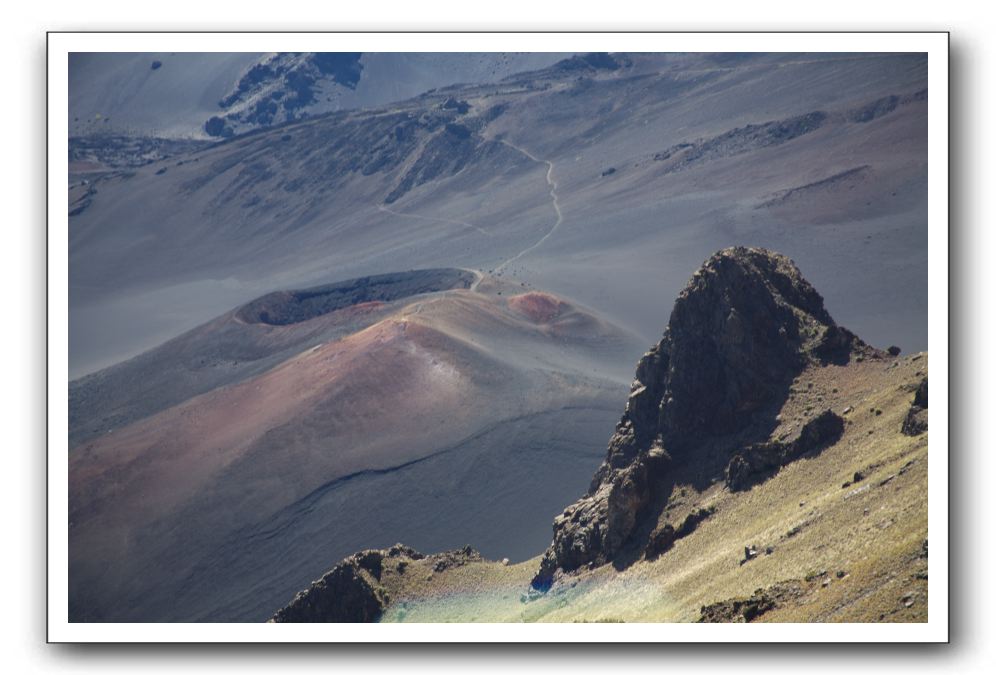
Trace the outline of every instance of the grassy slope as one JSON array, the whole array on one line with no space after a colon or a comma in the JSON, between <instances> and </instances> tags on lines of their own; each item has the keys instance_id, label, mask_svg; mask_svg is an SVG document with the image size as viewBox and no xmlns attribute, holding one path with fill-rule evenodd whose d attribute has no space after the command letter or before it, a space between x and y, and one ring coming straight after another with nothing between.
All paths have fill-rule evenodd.
<instances>
[{"instance_id":1,"label":"grassy slope","mask_svg":"<svg viewBox=\"0 0 996 675\"><path fill-rule=\"evenodd\" d=\"M893 359L811 369L801 375L782 413L783 422L775 437L814 413L828 406L839 412L851 406L843 439L816 457L801 459L783 468L779 474L747 492L732 494L719 482L700 493L686 486L674 511L678 512L711 503L717 512L654 562L641 561L620 572L608 566L568 578L544 596L528 597L528 583L538 566L538 557L510 567L497 562L474 563L441 572L433 572L429 561L413 561L403 573L388 569L381 580L392 598L383 621L561 621L696 621L703 605L750 594L784 580L798 580L801 593L759 618L764 621L924 621L927 617L926 559L919 556L927 536L927 434L910 438L899 431L913 396L912 389L927 372L927 354ZM757 546L761 556L741 566L745 544ZM860 482L843 488L857 470L867 474Z\"/></svg>"}]
</instances>

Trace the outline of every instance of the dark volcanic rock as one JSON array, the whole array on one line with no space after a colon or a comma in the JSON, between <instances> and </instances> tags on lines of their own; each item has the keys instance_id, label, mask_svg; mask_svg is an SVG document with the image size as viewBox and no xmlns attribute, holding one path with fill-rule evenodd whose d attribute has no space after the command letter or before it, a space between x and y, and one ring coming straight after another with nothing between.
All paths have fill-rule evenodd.
<instances>
[{"instance_id":1,"label":"dark volcanic rock","mask_svg":"<svg viewBox=\"0 0 996 675\"><path fill-rule=\"evenodd\" d=\"M646 376L658 376L666 386L659 403L659 414L655 420L665 448L675 448L694 440L702 434L713 435L734 432L750 422L752 415L776 399L784 387L806 362L812 342L837 329L818 294L788 258L759 249L738 248L725 250L712 257L693 277L676 302L664 337L655 349L660 353L650 359L667 369Z\"/></svg>"},{"instance_id":2,"label":"dark volcanic rock","mask_svg":"<svg viewBox=\"0 0 996 675\"><path fill-rule=\"evenodd\" d=\"M428 557L433 563L433 572L442 572L449 569L463 566L472 562L481 562L483 559L480 553L471 547L467 546L464 548L432 555Z\"/></svg>"},{"instance_id":3,"label":"dark volcanic rock","mask_svg":"<svg viewBox=\"0 0 996 675\"><path fill-rule=\"evenodd\" d=\"M667 162L664 169L665 173L682 171L709 161L739 155L762 148L780 145L802 136L816 131L825 125L830 117L824 111L814 111L803 115L735 128L716 136L678 144L654 155L654 160Z\"/></svg>"},{"instance_id":4,"label":"dark volcanic rock","mask_svg":"<svg viewBox=\"0 0 996 675\"><path fill-rule=\"evenodd\" d=\"M647 512L659 499L676 472L707 456L703 448L727 438L743 447L752 439L757 443L771 435L776 410L784 401L793 378L806 364L847 359L853 349L878 355L847 330L837 326L824 307L822 298L787 257L763 249L736 247L717 252L696 272L677 300L662 339L640 360L625 412L609 444L607 457L596 473L588 493L554 520L554 539L532 584L541 590L552 584L555 574L612 561L651 514ZM746 484L751 478L835 440L844 426L841 418L828 411L809 423L796 441L788 444L762 444L743 454L730 465L736 486ZM650 545L658 551L670 545L668 532L659 530Z\"/></svg>"},{"instance_id":5,"label":"dark volcanic rock","mask_svg":"<svg viewBox=\"0 0 996 675\"><path fill-rule=\"evenodd\" d=\"M779 583L765 589L757 589L750 598L736 598L715 603L701 608L699 623L749 623L767 612L791 601L799 598L805 593L801 582L792 580Z\"/></svg>"},{"instance_id":6,"label":"dark volcanic rock","mask_svg":"<svg viewBox=\"0 0 996 675\"><path fill-rule=\"evenodd\" d=\"M386 593L379 584L380 566L380 551L364 551L345 560L312 584L310 588L298 594L290 604L276 612L272 618L271 622L370 622L379 617L386 603ZM376 575L370 572L371 567L377 571Z\"/></svg>"},{"instance_id":7,"label":"dark volcanic rock","mask_svg":"<svg viewBox=\"0 0 996 675\"><path fill-rule=\"evenodd\" d=\"M686 537L696 530L699 524L715 512L715 507L710 507L698 509L688 514L677 528L667 522L653 531L649 539L645 551L645 558L654 559L669 550L677 540Z\"/></svg>"},{"instance_id":8,"label":"dark volcanic rock","mask_svg":"<svg viewBox=\"0 0 996 675\"><path fill-rule=\"evenodd\" d=\"M909 436L914 436L924 433L928 428L928 413L927 378L924 378L917 388L914 399L902 425L902 433Z\"/></svg>"},{"instance_id":9,"label":"dark volcanic rock","mask_svg":"<svg viewBox=\"0 0 996 675\"><path fill-rule=\"evenodd\" d=\"M920 407L925 409L928 408L928 381L925 376L917 388L912 405Z\"/></svg>"},{"instance_id":10,"label":"dark volcanic rock","mask_svg":"<svg viewBox=\"0 0 996 675\"><path fill-rule=\"evenodd\" d=\"M577 55L556 63L553 67L558 70L567 71L606 70L612 71L619 69L623 65L611 55L607 53L588 53L583 55Z\"/></svg>"},{"instance_id":11,"label":"dark volcanic rock","mask_svg":"<svg viewBox=\"0 0 996 675\"><path fill-rule=\"evenodd\" d=\"M439 268L370 276L301 290L274 292L253 300L240 308L237 314L238 318L247 323L259 323L273 325L287 325L302 322L347 307L366 302L389 302L411 296L459 288L468 288L476 278L472 272L451 268Z\"/></svg>"},{"instance_id":12,"label":"dark volcanic rock","mask_svg":"<svg viewBox=\"0 0 996 675\"><path fill-rule=\"evenodd\" d=\"M805 424L797 438L789 442L771 441L753 444L741 449L731 460L727 469L727 486L732 491L744 490L773 475L781 466L803 456L814 454L838 441L844 430L844 420L831 410L827 410Z\"/></svg>"},{"instance_id":13,"label":"dark volcanic rock","mask_svg":"<svg viewBox=\"0 0 996 675\"><path fill-rule=\"evenodd\" d=\"M728 466L727 471L726 485L732 491L744 490L776 472L783 462L786 452L786 446L779 441L751 444L734 455Z\"/></svg>"},{"instance_id":14,"label":"dark volcanic rock","mask_svg":"<svg viewBox=\"0 0 996 675\"><path fill-rule=\"evenodd\" d=\"M412 549L399 543L386 550L371 550L363 551L347 558L304 591L297 594L291 603L277 611L270 621L275 623L288 622L335 622L354 623L375 621L381 614L389 599L385 589L379 584L385 559L394 559L396 568L413 560L419 560L426 557Z\"/></svg>"}]
</instances>

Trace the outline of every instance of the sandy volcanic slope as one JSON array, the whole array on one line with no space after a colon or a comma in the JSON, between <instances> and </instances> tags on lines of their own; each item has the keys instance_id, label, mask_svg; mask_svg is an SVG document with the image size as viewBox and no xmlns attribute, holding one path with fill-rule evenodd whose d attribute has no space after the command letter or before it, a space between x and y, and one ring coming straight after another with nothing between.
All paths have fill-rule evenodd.
<instances>
[{"instance_id":1,"label":"sandy volcanic slope","mask_svg":"<svg viewBox=\"0 0 996 675\"><path fill-rule=\"evenodd\" d=\"M539 291L509 298L512 286L486 278L476 289L443 291L368 309L363 326L343 337L311 346L308 341L329 333L342 310L278 328L278 336L253 344L258 350L272 349L281 361L260 373L246 373L176 405L83 442L70 455L71 613L75 620L232 620L265 618L286 595L318 575L322 561L411 532L432 546L476 545L526 555L547 538L546 524L569 494L582 489L614 424L613 404L627 387L614 355L629 351L633 338L574 306ZM193 344L209 344L220 328L212 322ZM360 305L339 321L353 328Z\"/></svg>"},{"instance_id":2,"label":"sandy volcanic slope","mask_svg":"<svg viewBox=\"0 0 996 675\"><path fill-rule=\"evenodd\" d=\"M800 375L772 437L805 420L810 409L828 404L839 413L847 408L844 436L818 455L791 462L770 479L744 492L732 493L719 482L703 489L681 485L673 517L709 505L717 511L655 561L641 560L619 572L611 564L565 578L544 595L529 593L529 583L539 566L539 557L506 567L495 561L475 562L437 574L417 560L401 574L387 564L381 581L392 598L382 620L419 622L576 621L648 622L698 621L702 606L735 598L747 599L756 591L789 581L794 591L757 620L781 622L832 622L925 621L928 611L926 550L928 434L912 437L899 433L917 385L927 373L927 355L921 353L893 360L809 368ZM746 545L753 545L761 555L742 565ZM854 484L857 471L865 476Z\"/></svg>"},{"instance_id":3,"label":"sandy volcanic slope","mask_svg":"<svg viewBox=\"0 0 996 675\"><path fill-rule=\"evenodd\" d=\"M914 54L650 55L614 56L619 68L595 68L576 61L491 84L458 86L374 110L333 114L242 137L203 151L99 180L89 207L70 219L71 358L74 377L150 347L270 288L304 285L322 279L443 265L489 270L501 267L504 276L575 299L653 339L659 317L698 262L718 247L741 243L781 249L806 268L835 316L874 343L924 349L926 218L926 59ZM469 104L468 112L443 107L450 98Z\"/></svg>"},{"instance_id":4,"label":"sandy volcanic slope","mask_svg":"<svg viewBox=\"0 0 996 675\"><path fill-rule=\"evenodd\" d=\"M263 372L306 349L355 333L398 311L412 296L456 288L467 288L481 277L471 271L451 269L422 270L356 279L290 292L272 292L210 321L128 361L69 383L70 448L91 437L109 432L221 386L233 384Z\"/></svg>"}]
</instances>

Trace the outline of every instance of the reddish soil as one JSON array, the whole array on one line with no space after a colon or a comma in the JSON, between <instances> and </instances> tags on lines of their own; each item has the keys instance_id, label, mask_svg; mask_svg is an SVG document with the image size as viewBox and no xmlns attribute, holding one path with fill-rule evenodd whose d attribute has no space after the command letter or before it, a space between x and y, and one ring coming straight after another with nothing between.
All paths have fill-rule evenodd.
<instances>
[{"instance_id":1,"label":"reddish soil","mask_svg":"<svg viewBox=\"0 0 996 675\"><path fill-rule=\"evenodd\" d=\"M508 299L509 307L536 323L548 323L559 316L565 307L565 303L554 296L543 292L528 292Z\"/></svg>"}]
</instances>

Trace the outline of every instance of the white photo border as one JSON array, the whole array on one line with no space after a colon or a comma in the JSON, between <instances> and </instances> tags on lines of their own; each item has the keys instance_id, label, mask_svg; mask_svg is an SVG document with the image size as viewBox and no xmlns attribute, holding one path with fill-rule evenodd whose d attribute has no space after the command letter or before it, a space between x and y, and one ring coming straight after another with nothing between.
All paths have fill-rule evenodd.
<instances>
[{"instance_id":1,"label":"white photo border","mask_svg":"<svg viewBox=\"0 0 996 675\"><path fill-rule=\"evenodd\" d=\"M949 642L949 428L948 424L949 312L948 32L509 32L52 32L48 34L48 187L48 310L47 638L49 642L122 643L494 642L679 642L886 643ZM66 176L68 172L68 53L85 52L237 52L320 51L412 52L485 51L586 52L918 52L928 55L928 341L931 358L931 449L929 467L928 530L930 534L929 621L916 624L448 624L444 630L437 624L70 623L68 619L68 233Z\"/></svg>"}]
</instances>

